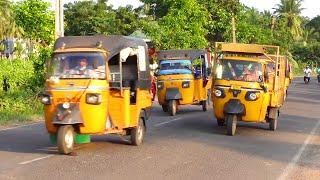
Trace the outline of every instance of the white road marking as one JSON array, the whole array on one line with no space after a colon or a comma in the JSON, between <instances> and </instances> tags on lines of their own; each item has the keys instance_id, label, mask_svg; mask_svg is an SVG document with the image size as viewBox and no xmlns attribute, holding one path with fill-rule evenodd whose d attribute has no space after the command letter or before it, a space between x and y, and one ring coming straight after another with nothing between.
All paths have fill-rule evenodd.
<instances>
[{"instance_id":1,"label":"white road marking","mask_svg":"<svg viewBox=\"0 0 320 180\"><path fill-rule=\"evenodd\" d=\"M28 164L33 162L45 159L49 158L55 155L48 155L46 156L37 158L27 161L21 162L18 164L23 165Z\"/></svg>"},{"instance_id":2,"label":"white road marking","mask_svg":"<svg viewBox=\"0 0 320 180\"><path fill-rule=\"evenodd\" d=\"M171 123L175 121L181 120L182 118L183 117L180 117L173 119L169 121L167 121L160 123L154 125L154 127L158 127L166 124Z\"/></svg>"},{"instance_id":3,"label":"white road marking","mask_svg":"<svg viewBox=\"0 0 320 180\"><path fill-rule=\"evenodd\" d=\"M2 131L6 131L20 128L25 127L36 125L43 123L44 122L36 122L38 123L34 123L23 125L11 127L2 129L0 129L0 133Z\"/></svg>"},{"instance_id":4,"label":"white road marking","mask_svg":"<svg viewBox=\"0 0 320 180\"><path fill-rule=\"evenodd\" d=\"M308 136L305 140L303 145L301 146L299 150L295 155L291 161L284 170L278 179L279 180L283 180L287 179L287 178L291 173L297 165L297 164L306 148L307 147L311 140L314 136L317 130L320 126L320 120L319 120L316 125L312 130Z\"/></svg>"}]
</instances>

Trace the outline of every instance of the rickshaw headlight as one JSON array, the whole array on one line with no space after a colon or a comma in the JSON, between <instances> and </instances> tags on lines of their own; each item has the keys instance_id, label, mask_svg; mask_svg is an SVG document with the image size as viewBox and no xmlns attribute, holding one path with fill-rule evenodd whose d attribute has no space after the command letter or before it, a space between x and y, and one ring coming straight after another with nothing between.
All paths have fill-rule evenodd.
<instances>
[{"instance_id":1,"label":"rickshaw headlight","mask_svg":"<svg viewBox=\"0 0 320 180\"><path fill-rule=\"evenodd\" d=\"M183 82L182 83L182 88L189 88L190 86L190 82L189 81L185 81Z\"/></svg>"},{"instance_id":2,"label":"rickshaw headlight","mask_svg":"<svg viewBox=\"0 0 320 180\"><path fill-rule=\"evenodd\" d=\"M68 102L66 102L62 104L62 107L65 109L69 109L70 107L70 103Z\"/></svg>"},{"instance_id":3,"label":"rickshaw headlight","mask_svg":"<svg viewBox=\"0 0 320 180\"><path fill-rule=\"evenodd\" d=\"M258 99L258 96L256 92L247 92L246 96L246 100L250 101L254 101Z\"/></svg>"},{"instance_id":4,"label":"rickshaw headlight","mask_svg":"<svg viewBox=\"0 0 320 180\"><path fill-rule=\"evenodd\" d=\"M101 98L102 100L101 94L91 93L87 93L86 96L86 103L88 104L92 104L96 105L101 104Z\"/></svg>"},{"instance_id":5,"label":"rickshaw headlight","mask_svg":"<svg viewBox=\"0 0 320 180\"><path fill-rule=\"evenodd\" d=\"M46 105L50 105L51 103L51 97L48 95L44 95L46 94L42 95L41 100L42 103Z\"/></svg>"},{"instance_id":6,"label":"rickshaw headlight","mask_svg":"<svg viewBox=\"0 0 320 180\"><path fill-rule=\"evenodd\" d=\"M223 94L222 90L218 89L216 89L215 92L215 96L218 97L222 97L223 95Z\"/></svg>"},{"instance_id":7,"label":"rickshaw headlight","mask_svg":"<svg viewBox=\"0 0 320 180\"><path fill-rule=\"evenodd\" d=\"M162 82L158 82L157 85L157 89L163 89L164 85L164 83Z\"/></svg>"}]
</instances>

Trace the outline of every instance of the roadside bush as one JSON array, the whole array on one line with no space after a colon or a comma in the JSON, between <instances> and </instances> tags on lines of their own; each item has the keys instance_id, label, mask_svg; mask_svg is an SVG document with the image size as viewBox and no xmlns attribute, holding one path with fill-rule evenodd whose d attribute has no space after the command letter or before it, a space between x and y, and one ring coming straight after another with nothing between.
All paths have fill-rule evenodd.
<instances>
[{"instance_id":1,"label":"roadside bush","mask_svg":"<svg viewBox=\"0 0 320 180\"><path fill-rule=\"evenodd\" d=\"M49 58L51 54L51 50L48 48L41 48L39 56L30 56L28 60L18 59L9 60L7 59L0 59L0 125L24 121L33 120L40 117L40 114L42 114L42 107L41 103L37 99L39 93L43 90L43 86L45 78L45 61Z\"/></svg>"}]
</instances>

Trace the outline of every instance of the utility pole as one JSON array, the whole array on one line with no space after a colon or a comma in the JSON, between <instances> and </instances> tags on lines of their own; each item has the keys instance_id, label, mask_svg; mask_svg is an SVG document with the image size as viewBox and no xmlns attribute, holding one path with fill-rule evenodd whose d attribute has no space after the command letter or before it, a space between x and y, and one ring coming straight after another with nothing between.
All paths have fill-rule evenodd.
<instances>
[{"instance_id":1,"label":"utility pole","mask_svg":"<svg viewBox=\"0 0 320 180\"><path fill-rule=\"evenodd\" d=\"M60 38L58 37L63 37L64 35L64 19L63 4L63 0L55 0L55 39Z\"/></svg>"},{"instance_id":2,"label":"utility pole","mask_svg":"<svg viewBox=\"0 0 320 180\"><path fill-rule=\"evenodd\" d=\"M236 27L235 16L232 12L232 31L233 43L236 43Z\"/></svg>"}]
</instances>

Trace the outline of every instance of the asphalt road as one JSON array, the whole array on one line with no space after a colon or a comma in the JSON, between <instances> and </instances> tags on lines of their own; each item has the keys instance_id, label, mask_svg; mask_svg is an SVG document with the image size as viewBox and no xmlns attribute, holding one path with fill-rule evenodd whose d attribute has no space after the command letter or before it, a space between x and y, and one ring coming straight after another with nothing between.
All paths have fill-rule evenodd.
<instances>
[{"instance_id":1,"label":"asphalt road","mask_svg":"<svg viewBox=\"0 0 320 180\"><path fill-rule=\"evenodd\" d=\"M268 130L268 124L257 124L239 123L236 136L230 137L225 135L226 127L218 127L211 108L208 112L202 112L200 107L194 106L182 107L177 116L170 117L156 104L153 109L152 117L148 123L148 131L143 145L138 147L131 146L126 139L118 136L101 136L93 137L92 143L78 146L76 156L59 155L55 147L51 145L44 127L42 123L0 130L0 179L113 179L238 179L272 179L320 179L320 85L313 80L309 85L303 84L301 79L296 79L290 88L287 101L281 111L278 130L274 132Z\"/></svg>"}]
</instances>

